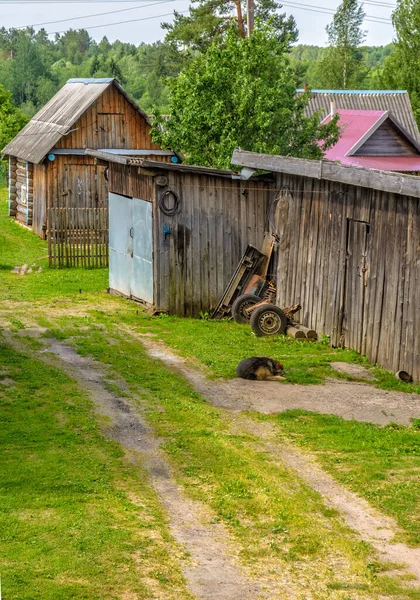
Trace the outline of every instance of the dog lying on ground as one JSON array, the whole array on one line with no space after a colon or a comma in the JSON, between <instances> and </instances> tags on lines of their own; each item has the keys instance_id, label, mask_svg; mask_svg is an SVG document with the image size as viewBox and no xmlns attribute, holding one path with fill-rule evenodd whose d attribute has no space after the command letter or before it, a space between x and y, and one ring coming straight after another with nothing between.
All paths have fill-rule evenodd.
<instances>
[{"instance_id":1,"label":"dog lying on ground","mask_svg":"<svg viewBox=\"0 0 420 600\"><path fill-rule=\"evenodd\" d=\"M258 380L260 381L265 380L267 381L282 380L286 379L281 375L283 372L283 365L279 362L267 357L251 357L241 361L236 368L236 373L238 377L250 380Z\"/></svg>"}]
</instances>

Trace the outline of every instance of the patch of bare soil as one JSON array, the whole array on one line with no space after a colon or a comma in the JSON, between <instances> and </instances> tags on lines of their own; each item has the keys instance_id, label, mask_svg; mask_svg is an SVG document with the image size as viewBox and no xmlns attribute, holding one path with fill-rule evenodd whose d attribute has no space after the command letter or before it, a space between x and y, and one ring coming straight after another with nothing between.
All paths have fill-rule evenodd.
<instances>
[{"instance_id":1,"label":"patch of bare soil","mask_svg":"<svg viewBox=\"0 0 420 600\"><path fill-rule=\"evenodd\" d=\"M260 412L264 414L273 414L296 408L327 414L334 414L348 420L353 419L383 425L392 422L408 425L411 419L420 416L420 396L413 394L381 390L364 383L341 381L329 381L324 385L311 385L305 386L266 381L262 382L237 379L218 381L209 380L198 370L189 366L185 360L169 351L163 344L141 337L141 341L152 357L160 359L169 365L179 370L190 383L215 406L239 411L248 410ZM136 337L136 333L130 332L127 327L127 332Z\"/></svg>"},{"instance_id":2,"label":"patch of bare soil","mask_svg":"<svg viewBox=\"0 0 420 600\"><path fill-rule=\"evenodd\" d=\"M341 373L343 373L355 378L364 379L372 381L375 381L375 377L373 375L366 367L362 365L354 364L343 362L331 362L330 365L333 369Z\"/></svg>"},{"instance_id":3,"label":"patch of bare soil","mask_svg":"<svg viewBox=\"0 0 420 600\"><path fill-rule=\"evenodd\" d=\"M382 392L365 385L355 384L334 384L330 383L325 386L294 386L269 382L249 382L245 380L235 380L227 382L209 381L201 372L186 365L184 360L166 349L162 344L142 339L143 343L152 357L160 359L168 365L177 369L192 384L194 388L216 406L238 410L250 409L264 413L279 412L288 408L303 408L341 415L345 417L382 423L385 416L379 403L380 394L384 393L387 410L393 413L393 419L403 423L408 421L407 413L402 404L406 394ZM277 458L297 472L298 476L310 487L321 495L326 504L336 509L348 525L365 541L374 547L383 561L405 565L405 570L414 577L416 585L420 585L420 548L411 548L401 543L393 543L393 539L398 532L398 527L395 521L372 508L367 502L345 488L319 467L313 458L300 452L283 441L279 445L275 439L275 434L270 424L258 423L241 416L240 421L242 428L261 438L261 447L273 457ZM302 390L307 392L304 402L298 401ZM348 413L346 405L351 400L354 412ZM363 405L368 411L370 419L363 410ZM282 397L284 388L286 399ZM343 397L343 387L346 391ZM321 402L318 396L323 396Z\"/></svg>"},{"instance_id":4,"label":"patch of bare soil","mask_svg":"<svg viewBox=\"0 0 420 600\"><path fill-rule=\"evenodd\" d=\"M104 434L116 441L127 451L128 458L135 464L148 471L152 483L157 491L170 519L170 526L176 540L183 545L191 558L184 567L184 573L191 591L197 598L205 600L254 600L268 598L260 584L250 579L241 571L230 540L222 524L210 522L212 515L207 514L202 505L185 498L180 487L174 482L170 468L159 449L160 441L154 437L150 428L139 413L139 409L131 404L129 400L110 391L106 384L105 375L94 361L80 356L70 347L54 339L45 340L47 347L41 351L42 358L59 366L78 382L82 389L88 391L97 412L104 422ZM17 346L10 336L7 336L10 344ZM16 349L22 350L20 343ZM50 353L54 354L56 358L52 358Z\"/></svg>"}]
</instances>

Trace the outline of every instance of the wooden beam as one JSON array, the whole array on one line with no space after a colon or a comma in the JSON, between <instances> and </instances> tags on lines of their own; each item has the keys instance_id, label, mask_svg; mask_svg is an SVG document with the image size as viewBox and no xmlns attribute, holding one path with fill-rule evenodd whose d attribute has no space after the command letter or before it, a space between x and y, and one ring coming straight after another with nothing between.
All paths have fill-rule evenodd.
<instances>
[{"instance_id":1,"label":"wooden beam","mask_svg":"<svg viewBox=\"0 0 420 600\"><path fill-rule=\"evenodd\" d=\"M420 199L420 177L393 172L343 165L332 161L320 160L311 160L261 154L239 150L235 150L232 157L232 164L263 170L339 182L345 184L373 189L381 191L400 194Z\"/></svg>"}]
</instances>

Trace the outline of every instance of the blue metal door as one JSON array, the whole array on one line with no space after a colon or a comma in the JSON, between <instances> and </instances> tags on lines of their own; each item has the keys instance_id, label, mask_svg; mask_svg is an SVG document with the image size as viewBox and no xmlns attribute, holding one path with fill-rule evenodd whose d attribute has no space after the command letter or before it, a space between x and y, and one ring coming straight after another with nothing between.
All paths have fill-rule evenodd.
<instances>
[{"instance_id":1,"label":"blue metal door","mask_svg":"<svg viewBox=\"0 0 420 600\"><path fill-rule=\"evenodd\" d=\"M127 296L130 296L131 283L133 263L133 248L132 211L131 207L132 203L132 199L111 193L109 195L109 287Z\"/></svg>"},{"instance_id":2,"label":"blue metal door","mask_svg":"<svg viewBox=\"0 0 420 600\"><path fill-rule=\"evenodd\" d=\"M153 236L152 207L152 203L134 197L132 201L133 245L133 265L131 281L131 295L142 300L152 304L154 300L153 277Z\"/></svg>"},{"instance_id":3,"label":"blue metal door","mask_svg":"<svg viewBox=\"0 0 420 600\"><path fill-rule=\"evenodd\" d=\"M109 247L110 251L109 264L109 287L120 292L127 296L136 298L152 304L154 299L153 276L153 241L152 204L141 199L124 197L110 192L109 197Z\"/></svg>"}]
</instances>

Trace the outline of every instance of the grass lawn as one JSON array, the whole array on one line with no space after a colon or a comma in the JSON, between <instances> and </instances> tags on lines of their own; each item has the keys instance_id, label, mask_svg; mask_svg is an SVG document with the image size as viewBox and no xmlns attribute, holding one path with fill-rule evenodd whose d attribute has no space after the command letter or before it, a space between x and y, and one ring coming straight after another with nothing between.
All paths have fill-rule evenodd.
<instances>
[{"instance_id":1,"label":"grass lawn","mask_svg":"<svg viewBox=\"0 0 420 600\"><path fill-rule=\"evenodd\" d=\"M19 301L66 296L102 291L107 287L108 269L48 269L48 253L47 242L42 240L31 232L17 224L14 220L7 217L7 189L3 187L0 191L0 275L1 279L0 298L3 302L8 300ZM32 273L22 276L11 272L13 268L27 264L28 268L32 268ZM41 266L42 272L37 272Z\"/></svg>"},{"instance_id":2,"label":"grass lawn","mask_svg":"<svg viewBox=\"0 0 420 600\"><path fill-rule=\"evenodd\" d=\"M153 333L179 353L205 364L213 377L232 377L238 361L246 355L271 355L285 363L288 380L297 383L321 383L333 373L328 363L332 360L370 364L353 351L329 348L327 341L299 343L289 338L255 338L248 327L226 322L146 316L134 303L102 293L107 284L107 270L47 269L46 243L6 218L4 199L0 204L1 317L4 326L18 335L34 357L39 343L25 337L25 329L36 324L50 329L47 333L74 345L80 354L94 357L127 381L132 392L141 396L147 414L187 494L204 503L235 537L240 560L257 575L290 576L295 580L301 598L349 600L380 598L418 598L418 590L403 590L395 580L378 576L382 567L372 560L369 547L351 534L332 511L287 469L274 463L260 448L257 439L238 430L231 415L208 405L183 379L146 355L140 342L124 334L125 325L141 333ZM0 345L0 441L3 451L0 484L0 559L4 598L35 600L138 598L188 599L179 566L179 550L168 534L166 519L143 473L133 469L125 460L118 445L102 438L92 413L89 399L60 371ZM379 427L301 411L291 411L274 416L250 415L273 423L279 435L313 452L335 477L399 521L405 542L420 543L419 502L420 430L416 421L413 427ZM380 386L412 392L420 389L395 381L392 375L374 367ZM22 263L40 265L44 269L21 277L9 270Z\"/></svg>"},{"instance_id":3,"label":"grass lawn","mask_svg":"<svg viewBox=\"0 0 420 600\"><path fill-rule=\"evenodd\" d=\"M299 483L288 469L273 463L270 457L259 449L257 439L232 428L231 418L203 401L184 380L147 356L139 342L126 336L118 325L109 321L104 329L104 314L87 317L60 317L58 327L48 332L75 345L79 353L95 357L124 378L135 393L142 395L147 407L147 416L164 443L164 447L176 470L179 481L193 498L206 503L220 520L231 530L240 547L240 558L258 574L295 571L297 564L302 575L302 594L312 586L316 598L328 598L326 590L355 585L361 592L353 598L378 597L384 593L401 597L416 597L416 591L403 592L391 581L377 576L381 567L370 559L367 545L352 538L336 518L335 512L325 507L318 495ZM398 514L389 506L383 506L385 512L396 515L405 531L405 539L414 542L418 539L418 482L415 477L419 464L419 432L405 427L398 431L390 428L387 432L388 443L400 449L406 445L413 461L401 465L401 473L407 474L407 466L412 468L412 480L406 479L407 501ZM385 462L375 461L383 430L372 425L370 438L362 441L351 465L356 466L361 463L369 470L371 462L378 478L381 471L384 479L388 471ZM337 457L342 451L345 438L329 434ZM295 437L292 429L283 428L282 419L292 419L286 414L278 417L279 435ZM369 496L370 490L360 481L355 487L363 496ZM398 489L390 483L388 493L397 503ZM316 415L311 415L314 430L323 433ZM333 554L342 566L331 572L330 567ZM298 432L304 431L305 425L296 420ZM396 474L400 468L395 460ZM341 427L337 419L336 428Z\"/></svg>"},{"instance_id":4,"label":"grass lawn","mask_svg":"<svg viewBox=\"0 0 420 600\"><path fill-rule=\"evenodd\" d=\"M154 597L177 599L189 598L178 564L179 550L169 535L166 520L154 491L150 488L145 474L131 466L124 458L120 447L102 436L93 417L89 399L63 372L14 351L0 343L0 443L1 449L0 508L0 565L3 598L17 600L114 599L129 598L148 599Z\"/></svg>"}]
</instances>

